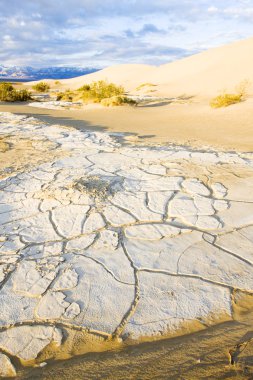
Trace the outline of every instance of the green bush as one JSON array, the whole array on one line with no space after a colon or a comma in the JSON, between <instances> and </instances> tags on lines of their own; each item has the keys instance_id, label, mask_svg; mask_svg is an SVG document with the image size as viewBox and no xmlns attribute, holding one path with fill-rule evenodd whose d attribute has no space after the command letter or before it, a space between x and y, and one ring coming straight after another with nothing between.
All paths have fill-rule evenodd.
<instances>
[{"instance_id":1,"label":"green bush","mask_svg":"<svg viewBox=\"0 0 253 380\"><path fill-rule=\"evenodd\" d=\"M108 107L112 106L116 106L129 105L135 105L137 104L136 101L125 96L113 96L113 97L102 99L100 103L101 103L101 105Z\"/></svg>"},{"instance_id":2,"label":"green bush","mask_svg":"<svg viewBox=\"0 0 253 380\"><path fill-rule=\"evenodd\" d=\"M118 86L112 83L109 83L105 81L101 80L102 81L93 82L89 85L85 85L80 88L79 90L82 94L82 99L85 101L91 101L97 103L101 102L102 99L110 98L114 96L123 95L125 91L123 87L122 86Z\"/></svg>"},{"instance_id":3,"label":"green bush","mask_svg":"<svg viewBox=\"0 0 253 380\"><path fill-rule=\"evenodd\" d=\"M12 102L17 101L26 101L31 99L31 95L30 92L25 89L23 90L18 90L14 89L13 85L9 83L1 83L0 86L0 101L8 101Z\"/></svg>"},{"instance_id":4,"label":"green bush","mask_svg":"<svg viewBox=\"0 0 253 380\"><path fill-rule=\"evenodd\" d=\"M33 90L40 92L47 92L50 88L49 84L48 84L45 82L40 82L38 83L33 86L32 85Z\"/></svg>"}]
</instances>

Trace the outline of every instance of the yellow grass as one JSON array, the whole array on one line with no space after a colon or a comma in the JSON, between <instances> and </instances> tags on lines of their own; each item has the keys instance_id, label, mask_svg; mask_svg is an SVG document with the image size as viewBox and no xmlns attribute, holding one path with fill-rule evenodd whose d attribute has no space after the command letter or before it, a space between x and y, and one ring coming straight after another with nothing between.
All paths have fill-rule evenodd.
<instances>
[{"instance_id":1,"label":"yellow grass","mask_svg":"<svg viewBox=\"0 0 253 380\"><path fill-rule=\"evenodd\" d=\"M25 89L19 90L14 89L14 87L9 83L1 83L0 86L0 101L6 101L10 102L19 101L26 101L31 99L31 95L30 92Z\"/></svg>"},{"instance_id":2,"label":"yellow grass","mask_svg":"<svg viewBox=\"0 0 253 380\"><path fill-rule=\"evenodd\" d=\"M140 85L136 88L136 91L138 91L144 88L145 87L156 87L156 85L151 83L144 83Z\"/></svg>"},{"instance_id":3,"label":"yellow grass","mask_svg":"<svg viewBox=\"0 0 253 380\"><path fill-rule=\"evenodd\" d=\"M221 94L214 98L210 101L210 106L213 108L218 108L227 107L231 105L239 103L245 100L245 99L247 95L247 90L250 84L250 80L245 80L241 82L236 86L235 93L225 93Z\"/></svg>"},{"instance_id":4,"label":"yellow grass","mask_svg":"<svg viewBox=\"0 0 253 380\"><path fill-rule=\"evenodd\" d=\"M33 90L40 92L47 92L50 88L49 84L48 84L45 82L40 82L38 83L37 83L33 86L32 87Z\"/></svg>"},{"instance_id":5,"label":"yellow grass","mask_svg":"<svg viewBox=\"0 0 253 380\"><path fill-rule=\"evenodd\" d=\"M102 103L100 104L107 107L114 106L131 105L136 105L136 101L125 96L113 96L113 97L102 99L100 103Z\"/></svg>"},{"instance_id":6,"label":"yellow grass","mask_svg":"<svg viewBox=\"0 0 253 380\"><path fill-rule=\"evenodd\" d=\"M233 104L239 103L243 101L243 98L241 94L231 94L225 93L213 98L210 102L210 106L213 108L218 108L227 107Z\"/></svg>"},{"instance_id":7,"label":"yellow grass","mask_svg":"<svg viewBox=\"0 0 253 380\"><path fill-rule=\"evenodd\" d=\"M117 86L116 84L107 82L102 80L95 82L93 82L89 85L85 85L78 89L80 90L78 91L82 93L82 99L85 101L91 101L97 103L101 102L104 99L110 98L114 96L116 96L123 95L125 91L123 87L121 86Z\"/></svg>"}]
</instances>

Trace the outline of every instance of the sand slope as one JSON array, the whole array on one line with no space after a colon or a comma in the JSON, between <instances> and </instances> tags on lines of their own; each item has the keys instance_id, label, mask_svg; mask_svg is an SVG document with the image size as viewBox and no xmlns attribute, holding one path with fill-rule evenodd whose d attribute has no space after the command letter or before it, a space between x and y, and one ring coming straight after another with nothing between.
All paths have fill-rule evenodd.
<instances>
[{"instance_id":1,"label":"sand slope","mask_svg":"<svg viewBox=\"0 0 253 380\"><path fill-rule=\"evenodd\" d=\"M64 85L73 88L78 88L85 83L89 83L93 81L102 80L106 80L122 85L124 85L126 89L131 90L135 89L139 84L147 80L151 76L153 76L156 69L155 67L150 65L134 64L123 64L121 65L112 66L98 72L83 76L65 80L61 81Z\"/></svg>"},{"instance_id":2,"label":"sand slope","mask_svg":"<svg viewBox=\"0 0 253 380\"><path fill-rule=\"evenodd\" d=\"M223 90L234 91L235 86L244 80L248 80L253 83L253 37L245 40L240 41L221 47L212 49L190 57L157 67L153 66L132 64L128 64L112 66L98 72L75 78L60 81L64 88L68 88L75 89L86 83L99 80L107 80L124 86L128 91L135 92L137 86L146 82L158 85L153 90L152 95L174 96L178 96L183 94L208 97L214 96L219 92ZM149 88L144 88L141 92L146 92Z\"/></svg>"}]
</instances>

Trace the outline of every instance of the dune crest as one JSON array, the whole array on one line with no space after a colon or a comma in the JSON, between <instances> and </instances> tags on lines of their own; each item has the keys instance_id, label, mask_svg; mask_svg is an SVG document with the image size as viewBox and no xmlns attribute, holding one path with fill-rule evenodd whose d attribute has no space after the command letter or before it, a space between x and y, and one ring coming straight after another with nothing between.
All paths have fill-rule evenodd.
<instances>
[{"instance_id":1,"label":"dune crest","mask_svg":"<svg viewBox=\"0 0 253 380\"><path fill-rule=\"evenodd\" d=\"M246 80L250 81L249 91L251 91L253 82L253 72L252 68L253 54L253 37L245 40L240 41L217 48L213 48L198 54L170 63L159 66L154 66L138 64L124 64L109 67L98 72L87 75L61 81L63 87L67 88L76 89L85 83L100 80L107 80L124 86L127 91L136 92L136 88L144 83L149 83L157 85L153 89L154 95L173 96L178 96L183 94L208 97L214 96L219 92L224 90L229 91L234 91L237 85ZM148 91L145 87L141 90Z\"/></svg>"}]
</instances>

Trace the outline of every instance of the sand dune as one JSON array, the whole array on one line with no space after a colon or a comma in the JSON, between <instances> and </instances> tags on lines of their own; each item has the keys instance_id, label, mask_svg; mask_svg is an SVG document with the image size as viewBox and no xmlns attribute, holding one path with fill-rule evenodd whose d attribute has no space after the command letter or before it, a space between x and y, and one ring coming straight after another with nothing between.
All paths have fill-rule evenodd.
<instances>
[{"instance_id":1,"label":"sand dune","mask_svg":"<svg viewBox=\"0 0 253 380\"><path fill-rule=\"evenodd\" d=\"M72 88L78 88L85 83L89 83L93 81L102 80L106 80L122 85L124 85L126 89L131 90L135 89L139 84L145 82L151 76L153 76L155 71L156 71L156 67L150 65L132 64L125 64L121 65L112 66L98 72L71 79L63 80L62 83L66 86Z\"/></svg>"},{"instance_id":2,"label":"sand dune","mask_svg":"<svg viewBox=\"0 0 253 380\"><path fill-rule=\"evenodd\" d=\"M252 67L253 55L253 38L241 41L218 48L212 49L176 62L161 66L156 70L152 80L161 84L162 91L170 91L174 94L187 93L187 94L212 96L221 90L233 91L235 86L244 80L248 80L253 83L253 71Z\"/></svg>"},{"instance_id":3,"label":"sand dune","mask_svg":"<svg viewBox=\"0 0 253 380\"><path fill-rule=\"evenodd\" d=\"M152 88L154 95L173 96L178 96L184 94L197 96L212 97L222 90L233 91L240 82L248 79L251 83L250 90L251 92L253 81L253 71L252 67L253 57L253 37L245 40L239 41L228 45L213 49L170 63L158 67L145 65L128 64L112 66L98 72L87 75L61 81L63 88L68 88L75 89L86 83L103 79L125 86L126 90L136 93L136 87L146 82L158 85ZM143 87L142 92L148 91L148 87Z\"/></svg>"}]
</instances>

